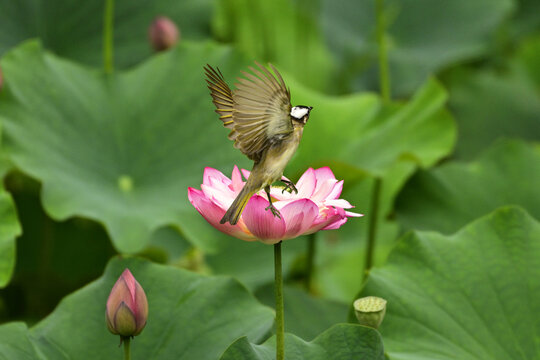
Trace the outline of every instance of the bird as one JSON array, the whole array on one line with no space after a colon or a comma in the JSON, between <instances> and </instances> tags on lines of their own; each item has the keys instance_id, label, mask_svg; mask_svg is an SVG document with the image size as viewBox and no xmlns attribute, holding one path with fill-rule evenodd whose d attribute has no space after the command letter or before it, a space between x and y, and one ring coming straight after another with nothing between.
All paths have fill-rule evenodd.
<instances>
[{"instance_id":1,"label":"bird","mask_svg":"<svg viewBox=\"0 0 540 360\"><path fill-rule=\"evenodd\" d=\"M237 224L244 209L252 195L264 188L270 205L264 209L270 210L275 217L282 217L271 201L270 187L274 182L281 181L286 185L282 190L299 193L293 183L283 177L285 167L296 151L301 140L304 127L308 120L313 107L301 105L292 106L290 91L279 72L272 64L268 64L273 72L255 61L255 66L249 66L250 72L242 71L243 77L239 77L234 91L228 86L220 70L207 64L204 68L206 79L212 100L220 119L225 127L231 129L228 138L234 141L234 146L254 162L253 168L244 186L219 223L224 224L228 222L232 225Z\"/></svg>"}]
</instances>

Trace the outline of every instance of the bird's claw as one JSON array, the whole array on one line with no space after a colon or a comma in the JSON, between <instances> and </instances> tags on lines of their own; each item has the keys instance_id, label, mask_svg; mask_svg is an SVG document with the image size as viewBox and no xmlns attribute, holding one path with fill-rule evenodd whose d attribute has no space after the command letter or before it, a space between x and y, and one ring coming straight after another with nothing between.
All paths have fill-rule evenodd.
<instances>
[{"instance_id":1,"label":"bird's claw","mask_svg":"<svg viewBox=\"0 0 540 360\"><path fill-rule=\"evenodd\" d=\"M298 190L297 189L293 183L289 181L281 181L286 185L282 190L282 194L286 191L288 191L290 193L295 192L295 194L298 194Z\"/></svg>"},{"instance_id":2,"label":"bird's claw","mask_svg":"<svg viewBox=\"0 0 540 360\"><path fill-rule=\"evenodd\" d=\"M281 216L279 210L276 209L271 203L269 206L265 208L265 211L271 210L273 216L281 219Z\"/></svg>"}]
</instances>

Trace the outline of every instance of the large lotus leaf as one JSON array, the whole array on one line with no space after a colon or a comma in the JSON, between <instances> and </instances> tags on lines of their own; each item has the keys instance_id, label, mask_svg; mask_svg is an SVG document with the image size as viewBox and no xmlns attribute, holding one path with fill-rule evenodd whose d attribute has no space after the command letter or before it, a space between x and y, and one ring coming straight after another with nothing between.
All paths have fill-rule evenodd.
<instances>
[{"instance_id":1,"label":"large lotus leaf","mask_svg":"<svg viewBox=\"0 0 540 360\"><path fill-rule=\"evenodd\" d=\"M355 359L384 360L384 351L381 336L376 330L358 325L344 324L339 324L327 330L311 342L307 342L296 336L289 333L285 334L285 355L287 360L348 360ZM244 336L231 345L219 360L270 360L275 359L275 336L261 345L251 344Z\"/></svg>"},{"instance_id":2,"label":"large lotus leaf","mask_svg":"<svg viewBox=\"0 0 540 360\"><path fill-rule=\"evenodd\" d=\"M280 0L267 1L263 0L219 0L217 4L216 15L213 22L214 31L217 37L225 41L232 42L238 48L253 58L272 62L293 75L303 83L318 90L328 92L336 92L333 88L335 84L328 83L334 67L330 53L324 44L321 32L317 27L315 15L316 6L310 1L302 0L298 1Z\"/></svg>"},{"instance_id":3,"label":"large lotus leaf","mask_svg":"<svg viewBox=\"0 0 540 360\"><path fill-rule=\"evenodd\" d=\"M38 359L39 357L29 339L27 327L24 323L17 323L11 323L0 326L0 336L3 340L0 344L0 354L3 359L32 360Z\"/></svg>"},{"instance_id":4,"label":"large lotus leaf","mask_svg":"<svg viewBox=\"0 0 540 360\"><path fill-rule=\"evenodd\" d=\"M348 313L348 307L346 303L325 299L320 297L316 297L297 287L284 285L284 305L285 331L293 334L305 340L312 340L318 335L335 324L346 322ZM274 284L269 284L258 289L255 294L262 303L275 308Z\"/></svg>"},{"instance_id":5,"label":"large lotus leaf","mask_svg":"<svg viewBox=\"0 0 540 360\"><path fill-rule=\"evenodd\" d=\"M444 1L422 0L393 0L385 2L384 18L388 26L388 52L393 93L401 95L411 93L431 74L450 65L484 54L489 49L491 35L514 8L514 2L510 0L464 0ZM378 88L377 47L375 40L375 2L368 0L326 0L321 3L320 19L327 43L343 65L343 81L348 80L354 89L364 88L373 89Z\"/></svg>"},{"instance_id":6,"label":"large lotus leaf","mask_svg":"<svg viewBox=\"0 0 540 360\"><path fill-rule=\"evenodd\" d=\"M230 172L234 163L247 164L247 159L225 138L228 132L217 119L203 77L202 66L207 63L219 64L225 74L236 74L247 65L230 49L209 44L186 44L169 53L159 56L131 71L107 77L100 73L58 58L46 52L36 42L29 42L4 56L2 63L7 89L0 94L0 118L4 126L5 147L16 167L43 182L42 200L46 211L56 220L79 214L104 223L117 249L123 252L136 252L146 245L152 231L166 224L179 225L185 237L193 241L218 242L220 234L209 226L187 201L187 186L199 186L205 166L217 167Z\"/></svg>"},{"instance_id":7,"label":"large lotus leaf","mask_svg":"<svg viewBox=\"0 0 540 360\"><path fill-rule=\"evenodd\" d=\"M531 72L537 66L531 66L528 72L523 66L517 71L507 72L502 74L491 71L456 70L449 81L450 101L450 107L457 121L460 135L456 147L456 157L468 160L473 158L497 139L503 137L519 137L531 140L540 139L540 103L538 99L539 95L540 81L535 85L531 80L536 76ZM533 57L534 53L529 53L528 61L534 62ZM540 50L537 57L540 58ZM535 78L540 80L539 76Z\"/></svg>"},{"instance_id":8,"label":"large lotus leaf","mask_svg":"<svg viewBox=\"0 0 540 360\"><path fill-rule=\"evenodd\" d=\"M484 153L477 161L469 163L447 163L435 169L419 173L411 179L397 198L396 208L398 219L406 228L435 230L445 233L452 233L467 223L492 211L497 207L510 204L524 207L533 216L540 219L540 198L536 196L540 179L540 147L517 141L501 141Z\"/></svg>"},{"instance_id":9,"label":"large lotus leaf","mask_svg":"<svg viewBox=\"0 0 540 360\"><path fill-rule=\"evenodd\" d=\"M329 97L306 89L291 81L291 85L295 85L294 102L314 106L311 117L304 131L302 142L292 163L293 168L300 169L307 164L318 166L332 164L346 167L356 173L383 176L390 172L397 163L401 161L414 163L422 167L431 166L451 151L456 135L454 121L444 107L447 97L445 90L435 79L429 79L410 101L403 103L382 104L379 98L372 94L360 94L338 97Z\"/></svg>"},{"instance_id":10,"label":"large lotus leaf","mask_svg":"<svg viewBox=\"0 0 540 360\"><path fill-rule=\"evenodd\" d=\"M533 0L515 0L518 5L513 18L510 34L517 38L521 37L525 37L533 33L537 32L540 27L540 2Z\"/></svg>"},{"instance_id":11,"label":"large lotus leaf","mask_svg":"<svg viewBox=\"0 0 540 360\"><path fill-rule=\"evenodd\" d=\"M404 236L391 254L386 265L372 270L361 296L373 295L385 298L388 302L386 316L380 328L386 350L392 360L485 360L536 359L540 357L538 334L540 330L540 304L537 300L540 296L540 224L524 211L514 207L505 207L473 222L452 236L446 236L432 232L415 232Z\"/></svg>"},{"instance_id":12,"label":"large lotus leaf","mask_svg":"<svg viewBox=\"0 0 540 360\"><path fill-rule=\"evenodd\" d=\"M83 63L98 66L102 65L103 29L103 14L106 1L50 0L0 0L0 55L4 54L8 49L29 38L39 37L47 48L62 56L71 58ZM209 35L212 0L185 0L181 1L167 0L115 0L114 5L115 66L124 67L138 63L152 54L152 50L148 40L148 29L155 16L165 15L175 21L181 32L182 39L200 39Z\"/></svg>"},{"instance_id":13,"label":"large lotus leaf","mask_svg":"<svg viewBox=\"0 0 540 360\"><path fill-rule=\"evenodd\" d=\"M136 258L121 259L116 257L108 266L103 277L65 298L51 315L27 331L17 324L7 324L0 328L0 334L15 328L17 335L4 338L0 347L0 358L17 359L30 349L26 344L30 342L43 359L116 359L122 356L122 349L118 347L119 338L109 333L105 323L105 308L108 295L115 282L125 268L129 268L144 289L147 296L149 307L148 321L144 330L132 343L133 359L174 359L180 357L187 359L214 360L222 354L230 343L241 336L247 336L252 341L257 341L272 327L274 311L258 303L237 281L224 277L206 277L183 270L155 264Z\"/></svg>"}]
</instances>

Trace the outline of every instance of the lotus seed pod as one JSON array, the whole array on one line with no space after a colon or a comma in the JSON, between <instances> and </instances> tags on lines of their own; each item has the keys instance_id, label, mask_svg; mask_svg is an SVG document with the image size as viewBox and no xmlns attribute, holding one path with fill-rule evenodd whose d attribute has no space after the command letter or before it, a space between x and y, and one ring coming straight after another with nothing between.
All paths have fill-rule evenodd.
<instances>
[{"instance_id":1,"label":"lotus seed pod","mask_svg":"<svg viewBox=\"0 0 540 360\"><path fill-rule=\"evenodd\" d=\"M369 297L360 298L354 301L353 305L355 312L355 314L360 324L366 326L378 329L384 318L386 310L387 301L382 298L371 296L367 296Z\"/></svg>"}]
</instances>

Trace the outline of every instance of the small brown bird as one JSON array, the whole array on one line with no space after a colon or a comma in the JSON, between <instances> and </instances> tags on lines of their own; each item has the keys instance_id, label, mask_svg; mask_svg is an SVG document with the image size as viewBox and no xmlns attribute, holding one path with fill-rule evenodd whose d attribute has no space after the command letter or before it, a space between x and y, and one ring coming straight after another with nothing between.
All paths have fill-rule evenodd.
<instances>
[{"instance_id":1,"label":"small brown bird","mask_svg":"<svg viewBox=\"0 0 540 360\"><path fill-rule=\"evenodd\" d=\"M237 223L243 210L253 194L264 188L270 204L265 210L271 210L274 216L280 217L279 211L273 206L270 194L270 184L280 180L286 184L285 190L298 192L293 183L282 179L284 169L296 150L301 139L304 126L309 118L312 107L306 106L291 106L290 94L280 73L270 64L275 75L255 61L257 68L249 67L252 73L242 72L245 78L239 78L234 91L230 89L219 69L216 70L209 65L205 67L207 81L216 110L225 127L230 128L229 139L234 140L234 146L255 162L247 182L220 222L223 224L228 222L232 225Z\"/></svg>"}]
</instances>

